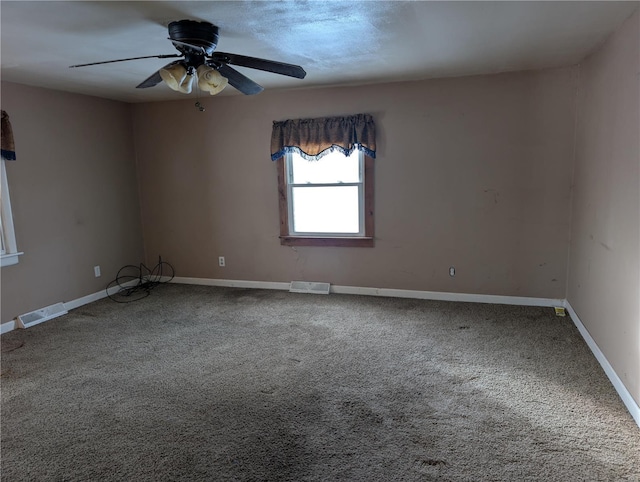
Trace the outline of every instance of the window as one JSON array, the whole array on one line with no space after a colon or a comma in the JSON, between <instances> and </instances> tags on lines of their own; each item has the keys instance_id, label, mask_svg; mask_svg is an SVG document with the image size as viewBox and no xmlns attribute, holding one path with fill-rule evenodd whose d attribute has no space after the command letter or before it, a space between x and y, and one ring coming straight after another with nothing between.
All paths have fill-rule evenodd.
<instances>
[{"instance_id":1,"label":"window","mask_svg":"<svg viewBox=\"0 0 640 482\"><path fill-rule=\"evenodd\" d=\"M297 152L289 152L278 160L279 175L281 243L285 245L302 246L340 246L373 247L373 159L355 148L348 157L339 150L333 150L317 160L308 161Z\"/></svg>"},{"instance_id":2,"label":"window","mask_svg":"<svg viewBox=\"0 0 640 482\"><path fill-rule=\"evenodd\" d=\"M24 254L17 251L16 241L13 224L6 171L5 161L3 158L0 162L1 166L1 183L0 188L1 192L0 199L0 266L4 267L18 263L18 255Z\"/></svg>"},{"instance_id":3,"label":"window","mask_svg":"<svg viewBox=\"0 0 640 482\"><path fill-rule=\"evenodd\" d=\"M358 114L349 116L274 121L271 140L271 159L278 163L278 178L281 244L295 246L345 246L372 247L374 227L373 196L373 160L376 156L375 123L371 114Z\"/></svg>"}]
</instances>

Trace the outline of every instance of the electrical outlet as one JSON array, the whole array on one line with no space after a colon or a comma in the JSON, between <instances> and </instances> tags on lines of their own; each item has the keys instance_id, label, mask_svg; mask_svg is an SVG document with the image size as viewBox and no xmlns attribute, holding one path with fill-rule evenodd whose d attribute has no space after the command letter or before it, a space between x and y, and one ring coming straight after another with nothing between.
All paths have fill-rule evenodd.
<instances>
[{"instance_id":1,"label":"electrical outlet","mask_svg":"<svg viewBox=\"0 0 640 482\"><path fill-rule=\"evenodd\" d=\"M220 256L218 259L220 268L221 267L225 267L226 265L225 258L224 256Z\"/></svg>"},{"instance_id":2,"label":"electrical outlet","mask_svg":"<svg viewBox=\"0 0 640 482\"><path fill-rule=\"evenodd\" d=\"M100 266L94 266L94 274L96 278L101 276L101 270Z\"/></svg>"},{"instance_id":3,"label":"electrical outlet","mask_svg":"<svg viewBox=\"0 0 640 482\"><path fill-rule=\"evenodd\" d=\"M452 277L456 276L455 275L455 267L451 266L449 269L449 275Z\"/></svg>"}]
</instances>

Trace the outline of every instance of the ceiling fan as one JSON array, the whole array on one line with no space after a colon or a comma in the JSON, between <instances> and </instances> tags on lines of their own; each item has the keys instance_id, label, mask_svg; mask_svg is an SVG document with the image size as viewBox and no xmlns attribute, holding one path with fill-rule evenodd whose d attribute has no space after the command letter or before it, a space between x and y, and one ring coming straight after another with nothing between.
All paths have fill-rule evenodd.
<instances>
[{"instance_id":1,"label":"ceiling fan","mask_svg":"<svg viewBox=\"0 0 640 482\"><path fill-rule=\"evenodd\" d=\"M166 65L139 84L136 88L147 88L152 87L163 81L174 90L185 93L190 93L194 82L202 90L214 95L221 91L228 83L244 94L249 95L257 94L265 89L229 65L235 65L302 79L307 75L304 69L297 65L223 52L215 52L219 37L219 28L209 22L188 20L170 22L168 26L169 39L181 54L154 55L74 65L69 68L73 68L150 58L181 58Z\"/></svg>"}]
</instances>

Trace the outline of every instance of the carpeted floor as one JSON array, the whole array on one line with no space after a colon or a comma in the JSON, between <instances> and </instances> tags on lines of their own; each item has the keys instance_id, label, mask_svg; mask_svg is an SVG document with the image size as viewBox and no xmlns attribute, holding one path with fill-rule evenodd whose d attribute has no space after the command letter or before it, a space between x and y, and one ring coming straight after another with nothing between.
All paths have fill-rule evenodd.
<instances>
[{"instance_id":1,"label":"carpeted floor","mask_svg":"<svg viewBox=\"0 0 640 482\"><path fill-rule=\"evenodd\" d=\"M119 305L107 299L82 307L61 318L2 336L1 480L5 481L173 480L260 481L640 481L640 432L569 318L555 317L553 309L336 295L307 295L276 291L173 285L160 286L142 301Z\"/></svg>"}]
</instances>

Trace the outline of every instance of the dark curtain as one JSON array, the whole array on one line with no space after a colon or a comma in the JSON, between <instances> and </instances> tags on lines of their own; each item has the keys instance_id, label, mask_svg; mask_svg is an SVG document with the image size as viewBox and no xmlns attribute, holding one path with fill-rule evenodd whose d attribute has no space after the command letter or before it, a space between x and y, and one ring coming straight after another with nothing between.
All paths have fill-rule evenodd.
<instances>
[{"instance_id":1,"label":"dark curtain","mask_svg":"<svg viewBox=\"0 0 640 482\"><path fill-rule=\"evenodd\" d=\"M16 158L14 141L12 129L8 114L3 110L1 112L1 155L3 159L8 160L15 160Z\"/></svg>"},{"instance_id":2,"label":"dark curtain","mask_svg":"<svg viewBox=\"0 0 640 482\"><path fill-rule=\"evenodd\" d=\"M324 155L334 150L338 150L348 156L356 149L361 150L371 158L375 158L376 149L375 134L375 124L371 115L367 114L359 114L351 116L332 117L309 119L296 119L281 121L274 121L271 142L271 158L275 161L288 152L296 152L308 160L318 160Z\"/></svg>"}]
</instances>

